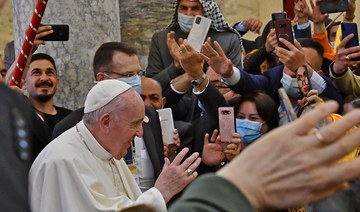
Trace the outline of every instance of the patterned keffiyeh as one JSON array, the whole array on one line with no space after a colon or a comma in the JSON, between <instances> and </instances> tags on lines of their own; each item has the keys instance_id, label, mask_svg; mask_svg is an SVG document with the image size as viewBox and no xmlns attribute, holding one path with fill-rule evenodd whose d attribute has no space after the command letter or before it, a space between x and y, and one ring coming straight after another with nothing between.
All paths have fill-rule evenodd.
<instances>
[{"instance_id":1,"label":"patterned keffiyeh","mask_svg":"<svg viewBox=\"0 0 360 212\"><path fill-rule=\"evenodd\" d=\"M212 20L212 22L210 28L216 31L220 32L227 31L231 31L238 35L240 42L241 47L242 45L242 41L241 36L236 30L231 27L225 19L220 10L220 9L217 4L214 0L199 0L203 7L205 12L204 16ZM178 25L177 14L177 10L179 3L180 0L174 0L173 4L174 8L174 13L171 22L167 27L167 29L170 28L174 27Z\"/></svg>"}]
</instances>

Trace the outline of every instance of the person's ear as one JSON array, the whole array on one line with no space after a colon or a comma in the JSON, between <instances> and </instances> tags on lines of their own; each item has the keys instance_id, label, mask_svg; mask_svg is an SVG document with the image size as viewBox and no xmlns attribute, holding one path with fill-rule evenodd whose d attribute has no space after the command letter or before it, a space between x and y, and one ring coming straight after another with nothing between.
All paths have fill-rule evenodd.
<instances>
[{"instance_id":1,"label":"person's ear","mask_svg":"<svg viewBox=\"0 0 360 212\"><path fill-rule=\"evenodd\" d=\"M162 100L162 107L163 109L166 103L166 97L163 97Z\"/></svg>"},{"instance_id":2,"label":"person's ear","mask_svg":"<svg viewBox=\"0 0 360 212\"><path fill-rule=\"evenodd\" d=\"M104 132L106 135L109 131L110 133L110 114L108 113L106 113L102 115L101 116L99 119L99 126L102 132Z\"/></svg>"},{"instance_id":3,"label":"person's ear","mask_svg":"<svg viewBox=\"0 0 360 212\"><path fill-rule=\"evenodd\" d=\"M96 74L96 81L101 81L105 79L106 78L106 74L105 76L104 72L100 72Z\"/></svg>"}]
</instances>

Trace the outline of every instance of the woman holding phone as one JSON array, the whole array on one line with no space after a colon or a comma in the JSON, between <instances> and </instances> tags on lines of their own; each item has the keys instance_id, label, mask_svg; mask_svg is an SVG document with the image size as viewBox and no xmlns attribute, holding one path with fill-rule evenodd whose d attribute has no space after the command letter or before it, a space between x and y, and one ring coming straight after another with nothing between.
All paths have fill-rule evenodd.
<instances>
[{"instance_id":1,"label":"woman holding phone","mask_svg":"<svg viewBox=\"0 0 360 212\"><path fill-rule=\"evenodd\" d=\"M228 103L234 106L236 127L236 133L233 134L233 140L230 142L222 142L217 130L214 130L210 139L209 133L204 136L204 147L202 157L204 163L211 162L211 165L219 164L225 160L230 161L246 147L266 133L279 126L279 115L276 104L269 95L262 91L254 91L254 92L241 96L235 97ZM216 159L215 161L213 155L217 155Z\"/></svg>"}]
</instances>

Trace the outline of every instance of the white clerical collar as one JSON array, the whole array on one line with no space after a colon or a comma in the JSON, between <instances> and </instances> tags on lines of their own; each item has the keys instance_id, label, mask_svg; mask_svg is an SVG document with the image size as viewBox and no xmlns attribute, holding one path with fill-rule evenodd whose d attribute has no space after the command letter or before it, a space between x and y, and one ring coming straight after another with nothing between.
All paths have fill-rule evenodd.
<instances>
[{"instance_id":1,"label":"white clerical collar","mask_svg":"<svg viewBox=\"0 0 360 212\"><path fill-rule=\"evenodd\" d=\"M77 133L79 134L80 138L84 143L92 154L93 154L97 157L103 160L109 160L113 158L113 156L101 146L88 129L83 122L84 121L80 121L76 126Z\"/></svg>"}]
</instances>

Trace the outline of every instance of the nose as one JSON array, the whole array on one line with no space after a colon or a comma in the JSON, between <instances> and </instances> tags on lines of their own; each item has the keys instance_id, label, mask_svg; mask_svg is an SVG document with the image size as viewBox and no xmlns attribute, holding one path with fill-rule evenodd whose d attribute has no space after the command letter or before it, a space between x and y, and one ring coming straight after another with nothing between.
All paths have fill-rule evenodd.
<instances>
[{"instance_id":1,"label":"nose","mask_svg":"<svg viewBox=\"0 0 360 212\"><path fill-rule=\"evenodd\" d=\"M42 73L40 76L40 80L44 81L49 79L48 78L48 77L46 73Z\"/></svg>"}]
</instances>

